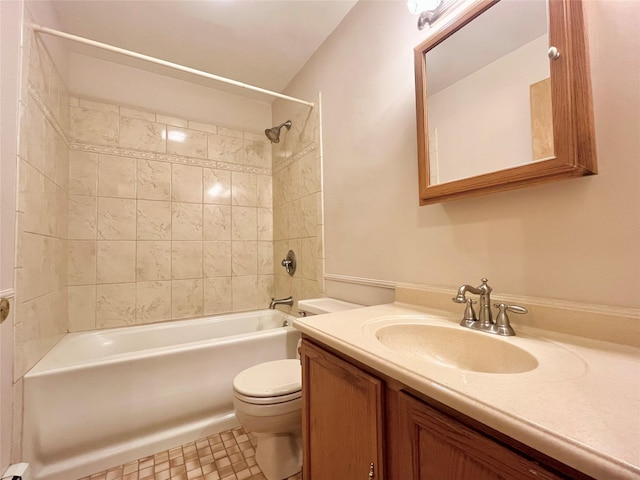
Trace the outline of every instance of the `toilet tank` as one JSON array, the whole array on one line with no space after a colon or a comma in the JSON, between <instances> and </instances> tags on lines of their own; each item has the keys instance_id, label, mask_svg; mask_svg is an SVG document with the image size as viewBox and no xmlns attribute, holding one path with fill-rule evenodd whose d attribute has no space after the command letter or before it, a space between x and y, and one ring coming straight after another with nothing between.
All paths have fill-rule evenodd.
<instances>
[{"instance_id":1,"label":"toilet tank","mask_svg":"<svg viewBox=\"0 0 640 480\"><path fill-rule=\"evenodd\" d=\"M322 298L308 299L298 301L298 309L303 316L326 314L327 313L332 313L364 307L365 306L327 297Z\"/></svg>"}]
</instances>

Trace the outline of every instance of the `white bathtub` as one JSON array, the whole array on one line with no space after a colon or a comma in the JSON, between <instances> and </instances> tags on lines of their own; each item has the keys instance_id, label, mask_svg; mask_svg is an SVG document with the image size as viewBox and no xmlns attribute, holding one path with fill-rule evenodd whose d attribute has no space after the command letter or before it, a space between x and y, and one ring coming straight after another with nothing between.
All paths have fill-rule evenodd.
<instances>
[{"instance_id":1,"label":"white bathtub","mask_svg":"<svg viewBox=\"0 0 640 480\"><path fill-rule=\"evenodd\" d=\"M232 398L232 382L235 375L249 366L274 359L295 358L299 332L290 326L282 327L285 318L291 323L292 317L275 309L199 319L81 333L67 334L24 378L24 416L23 437L24 457L31 465L35 480L71 480L174 447L238 425L233 413Z\"/></svg>"}]
</instances>

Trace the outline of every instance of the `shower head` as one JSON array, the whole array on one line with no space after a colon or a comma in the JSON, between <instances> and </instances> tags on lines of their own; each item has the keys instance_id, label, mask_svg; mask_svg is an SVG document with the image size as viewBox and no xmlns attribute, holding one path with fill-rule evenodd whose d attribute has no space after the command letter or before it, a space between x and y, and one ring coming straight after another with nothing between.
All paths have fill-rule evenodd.
<instances>
[{"instance_id":1,"label":"shower head","mask_svg":"<svg viewBox=\"0 0 640 480\"><path fill-rule=\"evenodd\" d=\"M278 126L270 128L265 130L265 134L271 143L279 143L279 139L280 133L282 127L286 127L287 131L291 129L292 123L289 119L283 123Z\"/></svg>"}]
</instances>

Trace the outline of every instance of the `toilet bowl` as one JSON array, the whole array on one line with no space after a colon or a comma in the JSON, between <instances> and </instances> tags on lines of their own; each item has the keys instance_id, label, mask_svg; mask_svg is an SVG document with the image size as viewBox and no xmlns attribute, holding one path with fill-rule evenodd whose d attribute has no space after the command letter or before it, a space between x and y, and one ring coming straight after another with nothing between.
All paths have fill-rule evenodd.
<instances>
[{"instance_id":1,"label":"toilet bowl","mask_svg":"<svg viewBox=\"0 0 640 480\"><path fill-rule=\"evenodd\" d=\"M301 425L301 367L299 359L287 359L268 362L256 365L241 372L236 376L233 383L234 393L233 403L237 419L246 431L257 433L256 462L267 480L280 480L290 477L301 470L302 460Z\"/></svg>"},{"instance_id":2,"label":"toilet bowl","mask_svg":"<svg viewBox=\"0 0 640 480\"><path fill-rule=\"evenodd\" d=\"M239 373L235 378L233 384L234 394L233 403L237 419L247 432L257 433L256 462L267 480L282 480L294 475L300 471L302 466L302 424L301 365L299 359L285 359L258 364ZM359 305L330 298L304 300L297 303L302 315L318 315L362 307Z\"/></svg>"}]
</instances>

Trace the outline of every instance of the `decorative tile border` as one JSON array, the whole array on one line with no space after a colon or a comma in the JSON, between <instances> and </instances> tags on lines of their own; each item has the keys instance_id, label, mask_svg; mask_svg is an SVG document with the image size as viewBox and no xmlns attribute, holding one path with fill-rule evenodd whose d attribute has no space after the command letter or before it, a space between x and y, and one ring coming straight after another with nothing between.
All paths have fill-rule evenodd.
<instances>
[{"instance_id":1,"label":"decorative tile border","mask_svg":"<svg viewBox=\"0 0 640 480\"><path fill-rule=\"evenodd\" d=\"M46 120L52 125L54 129L63 139L67 147L69 147L70 142L69 138L66 133L60 125L52 112L45 103L39 96L35 88L29 83L27 87L28 93L42 112Z\"/></svg>"},{"instance_id":2,"label":"decorative tile border","mask_svg":"<svg viewBox=\"0 0 640 480\"><path fill-rule=\"evenodd\" d=\"M206 160L189 157L145 151L116 147L98 145L73 141L69 142L69 148L73 150L112 155L171 163L233 171L266 175L272 175L272 170L253 166L234 164L212 160Z\"/></svg>"},{"instance_id":3,"label":"decorative tile border","mask_svg":"<svg viewBox=\"0 0 640 480\"><path fill-rule=\"evenodd\" d=\"M296 161L302 158L317 149L317 146L315 142L313 142L301 150L292 155L280 164L275 168L273 169L273 173L277 173L286 168L292 164Z\"/></svg>"}]
</instances>

